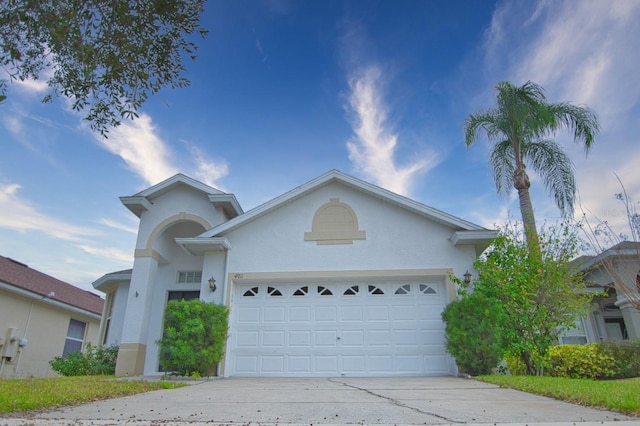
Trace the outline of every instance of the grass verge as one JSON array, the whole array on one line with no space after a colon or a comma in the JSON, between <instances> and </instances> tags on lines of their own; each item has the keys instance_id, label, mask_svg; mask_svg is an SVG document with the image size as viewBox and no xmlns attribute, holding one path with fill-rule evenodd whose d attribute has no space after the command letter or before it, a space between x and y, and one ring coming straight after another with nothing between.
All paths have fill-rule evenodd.
<instances>
[{"instance_id":1,"label":"grass verge","mask_svg":"<svg viewBox=\"0 0 640 426\"><path fill-rule=\"evenodd\" d=\"M596 380L549 377L492 375L478 377L479 380L505 387L516 389L565 401L586 406L614 411L630 415L640 416L640 378L623 380L600 381Z\"/></svg>"},{"instance_id":2,"label":"grass verge","mask_svg":"<svg viewBox=\"0 0 640 426\"><path fill-rule=\"evenodd\" d=\"M158 381L154 382L114 380L113 376L85 376L77 377L37 378L0 380L0 413L10 413L41 409L64 405L75 405L93 401L125 396L154 390L175 388L183 386L183 384Z\"/></svg>"}]
</instances>

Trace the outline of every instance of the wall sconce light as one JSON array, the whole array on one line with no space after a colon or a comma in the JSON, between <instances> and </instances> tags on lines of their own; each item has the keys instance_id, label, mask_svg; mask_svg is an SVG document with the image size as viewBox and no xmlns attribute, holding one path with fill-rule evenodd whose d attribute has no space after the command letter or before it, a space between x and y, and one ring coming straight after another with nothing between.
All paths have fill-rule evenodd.
<instances>
[{"instance_id":1,"label":"wall sconce light","mask_svg":"<svg viewBox=\"0 0 640 426\"><path fill-rule=\"evenodd\" d=\"M465 284L469 284L471 281L472 274L467 270L463 275Z\"/></svg>"},{"instance_id":2,"label":"wall sconce light","mask_svg":"<svg viewBox=\"0 0 640 426\"><path fill-rule=\"evenodd\" d=\"M216 281L212 276L208 281L210 290L213 292L215 292L216 288Z\"/></svg>"}]
</instances>

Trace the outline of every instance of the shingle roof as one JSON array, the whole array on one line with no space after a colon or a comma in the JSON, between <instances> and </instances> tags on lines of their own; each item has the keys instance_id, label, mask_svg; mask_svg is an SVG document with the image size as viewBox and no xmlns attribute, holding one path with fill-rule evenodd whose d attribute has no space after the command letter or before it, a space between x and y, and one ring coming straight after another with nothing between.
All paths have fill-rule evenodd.
<instances>
[{"instance_id":1,"label":"shingle roof","mask_svg":"<svg viewBox=\"0 0 640 426\"><path fill-rule=\"evenodd\" d=\"M27 265L6 257L0 255L0 281L45 297L52 292L55 292L54 300L91 312L96 314L101 315L104 301L101 297L38 271L30 268Z\"/></svg>"}]
</instances>

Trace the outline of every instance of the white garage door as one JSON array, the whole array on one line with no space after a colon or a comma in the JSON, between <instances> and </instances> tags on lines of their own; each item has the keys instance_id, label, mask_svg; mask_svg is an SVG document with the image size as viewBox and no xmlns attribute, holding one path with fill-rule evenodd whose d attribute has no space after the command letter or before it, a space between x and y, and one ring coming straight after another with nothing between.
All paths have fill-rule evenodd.
<instances>
[{"instance_id":1,"label":"white garage door","mask_svg":"<svg viewBox=\"0 0 640 426\"><path fill-rule=\"evenodd\" d=\"M230 376L297 376L301 377L356 376L400 376L449 374L445 347L444 326L440 315L446 303L444 284L423 282L373 283L278 284L274 283L236 285L231 313L230 353L228 367Z\"/></svg>"}]
</instances>

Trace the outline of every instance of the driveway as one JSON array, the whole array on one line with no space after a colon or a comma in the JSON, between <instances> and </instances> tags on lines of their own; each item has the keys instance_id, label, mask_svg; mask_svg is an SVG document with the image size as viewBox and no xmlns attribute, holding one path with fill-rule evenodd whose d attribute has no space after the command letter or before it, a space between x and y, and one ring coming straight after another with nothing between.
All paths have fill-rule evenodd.
<instances>
[{"instance_id":1,"label":"driveway","mask_svg":"<svg viewBox=\"0 0 640 426\"><path fill-rule=\"evenodd\" d=\"M471 380L452 377L426 377L422 378L276 378L272 379L238 378L210 380L179 389L158 391L45 412L28 419L0 418L0 425L86 425L129 424L133 425L240 424L294 424L317 425L340 424L404 424L413 425L436 424L536 424L573 425L577 422L595 425L611 424L640 426L640 419L634 419L615 413L587 408Z\"/></svg>"}]
</instances>

